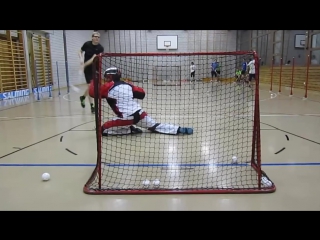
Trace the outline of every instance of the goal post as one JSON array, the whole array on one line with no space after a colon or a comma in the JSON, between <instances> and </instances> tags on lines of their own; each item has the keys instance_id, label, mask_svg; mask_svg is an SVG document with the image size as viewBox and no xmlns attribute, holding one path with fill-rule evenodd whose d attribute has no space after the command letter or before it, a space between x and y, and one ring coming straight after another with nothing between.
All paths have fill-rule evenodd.
<instances>
[{"instance_id":1,"label":"goal post","mask_svg":"<svg viewBox=\"0 0 320 240\"><path fill-rule=\"evenodd\" d=\"M276 189L275 185L262 169L260 125L259 76L259 58L257 52L245 51L233 52L209 52L175 53L171 52L157 53L104 53L96 57L93 71L97 73L94 79L95 93L96 146L97 156L96 166L82 190L87 194L184 194L255 193L273 193ZM183 127L193 127L193 135L170 135L152 132L148 129L143 129L141 134L112 135L102 136L101 127L106 121L113 119L115 115L109 106L110 99L106 99L101 96L100 89L104 83L103 72L110 67L116 67L121 70L123 80L130 79L130 84L143 88L146 94L144 100L132 99L138 102L143 110L159 124L164 123L173 124ZM239 83L235 81L236 70L240 68L243 60L255 60L255 79L249 84L245 81ZM199 80L195 87L191 87L191 81L181 81L181 76L189 75L191 61L196 65L195 77ZM155 79L162 81L165 76L177 76L179 84L164 84ZM215 81L215 76L211 68L211 63L217 61L220 66L219 81ZM156 87L161 83L162 87ZM120 101L122 96L118 94Z\"/></svg>"},{"instance_id":2,"label":"goal post","mask_svg":"<svg viewBox=\"0 0 320 240\"><path fill-rule=\"evenodd\" d=\"M152 81L155 86L181 86L181 80L182 82L181 75L181 66L171 65L163 66L159 65L161 66L154 66L153 69L153 74Z\"/></svg>"}]
</instances>

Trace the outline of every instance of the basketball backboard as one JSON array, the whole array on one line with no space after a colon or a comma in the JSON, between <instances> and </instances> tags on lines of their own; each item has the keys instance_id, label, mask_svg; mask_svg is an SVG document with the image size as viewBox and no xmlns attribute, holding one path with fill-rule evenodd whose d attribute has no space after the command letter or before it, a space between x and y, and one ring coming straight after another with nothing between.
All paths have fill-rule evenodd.
<instances>
[{"instance_id":1,"label":"basketball backboard","mask_svg":"<svg viewBox=\"0 0 320 240\"><path fill-rule=\"evenodd\" d=\"M164 50L173 49L177 50L178 48L178 36L176 35L171 36L169 35L158 35L157 38L157 49L160 50Z\"/></svg>"}]
</instances>

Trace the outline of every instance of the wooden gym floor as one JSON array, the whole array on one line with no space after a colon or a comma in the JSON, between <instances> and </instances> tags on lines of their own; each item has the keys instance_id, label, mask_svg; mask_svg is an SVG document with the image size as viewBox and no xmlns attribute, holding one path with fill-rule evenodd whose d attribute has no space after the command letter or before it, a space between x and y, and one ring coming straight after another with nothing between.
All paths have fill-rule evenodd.
<instances>
[{"instance_id":1,"label":"wooden gym floor","mask_svg":"<svg viewBox=\"0 0 320 240\"><path fill-rule=\"evenodd\" d=\"M270 93L268 86L260 85L261 136L263 169L275 184L277 189L275 193L261 194L152 195L88 195L83 193L82 189L94 169L96 158L96 152L94 116L90 113L89 108L82 109L79 102L79 93L62 89L60 97L55 90L51 100L44 93L40 101L36 101L33 96L10 100L0 101L0 135L2 139L0 146L0 189L1 195L0 210L320 210L320 189L319 185L320 179L320 95L316 93L309 93L308 99L303 100L304 91L295 90L293 97L289 97L288 89L283 89L281 93ZM135 146L125 137L115 137L113 141L108 139L110 145L122 146L122 150L110 154L116 159L126 158L118 162L135 163L137 158L136 154L143 151L145 162L150 163L175 159L178 163L195 157L198 152L210 151L210 147L204 150L202 142L222 140L221 134L216 131L210 134L200 129L208 126L208 117L203 109L216 115L226 110L241 114L234 104L242 100L231 99L234 95L223 98L221 94L229 94L222 91L212 90L216 94L211 95L207 84L197 83L195 91L186 83L183 87L178 98L174 93L176 86L151 88L151 84L143 83L149 97L141 105L154 118L161 121L168 121L196 128L194 135L181 137L175 136L168 137L161 135L144 134L135 138L144 140L137 140ZM211 180L223 175L219 183L230 184L245 184L241 179L242 174L252 175L249 169L227 175L228 171L213 170L215 174L199 169L187 174L181 170L185 180L171 178L167 186L177 184L181 186L195 184L191 177L199 180L199 176L207 175ZM146 172L142 169L124 171L120 174L133 180L123 184L140 183L144 178L154 176L155 169ZM251 126L246 122L238 122L230 117L221 120L217 117L210 119L215 127ZM43 172L49 172L52 178L45 183L40 179ZM232 142L239 134L224 138L224 142ZM156 145L160 149L168 149L172 152L166 155L163 151L156 153ZM205 187L212 183L199 181L197 186ZM193 106L195 112L190 111L186 117L186 106ZM215 141L215 149L227 148L225 144L221 146ZM120 175L119 169L116 175L108 180L113 181ZM211 159L202 155L201 161L205 162ZM185 151L176 150L183 144ZM214 101L221 101L212 108ZM218 100L212 97L214 95L220 96ZM252 106L246 105L246 109L250 110ZM235 146L240 146L244 142L239 142ZM177 101L186 101L179 105ZM164 178L160 183L166 183ZM231 175L238 181L232 180ZM125 145L127 150L122 151ZM213 98L208 100L208 95ZM223 162L230 161L226 158Z\"/></svg>"}]
</instances>

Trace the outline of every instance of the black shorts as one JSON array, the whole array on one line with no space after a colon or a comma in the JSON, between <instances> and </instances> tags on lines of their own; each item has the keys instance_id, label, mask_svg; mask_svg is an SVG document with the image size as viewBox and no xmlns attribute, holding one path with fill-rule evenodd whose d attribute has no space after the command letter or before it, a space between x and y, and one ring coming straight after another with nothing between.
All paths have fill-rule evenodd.
<instances>
[{"instance_id":1,"label":"black shorts","mask_svg":"<svg viewBox=\"0 0 320 240\"><path fill-rule=\"evenodd\" d=\"M220 74L220 70L215 70L217 71L212 70L211 72L211 76L214 77L212 76L217 77L217 74Z\"/></svg>"},{"instance_id":2,"label":"black shorts","mask_svg":"<svg viewBox=\"0 0 320 240\"><path fill-rule=\"evenodd\" d=\"M255 74L249 74L249 81L253 80L251 79L254 78L255 80Z\"/></svg>"},{"instance_id":3,"label":"black shorts","mask_svg":"<svg viewBox=\"0 0 320 240\"><path fill-rule=\"evenodd\" d=\"M193 72L191 72L190 76L193 77L195 77L195 71Z\"/></svg>"},{"instance_id":4,"label":"black shorts","mask_svg":"<svg viewBox=\"0 0 320 240\"><path fill-rule=\"evenodd\" d=\"M90 83L93 78L93 70L91 65L87 66L84 70L84 73L85 79L87 83L87 84L91 84Z\"/></svg>"},{"instance_id":5,"label":"black shorts","mask_svg":"<svg viewBox=\"0 0 320 240\"><path fill-rule=\"evenodd\" d=\"M242 70L241 73L243 75L247 74L246 73L246 70Z\"/></svg>"}]
</instances>

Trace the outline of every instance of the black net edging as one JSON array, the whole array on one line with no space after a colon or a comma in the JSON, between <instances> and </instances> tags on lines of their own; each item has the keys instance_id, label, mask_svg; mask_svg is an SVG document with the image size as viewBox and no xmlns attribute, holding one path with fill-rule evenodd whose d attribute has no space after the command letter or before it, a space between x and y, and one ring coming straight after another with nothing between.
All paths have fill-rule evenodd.
<instances>
[{"instance_id":1,"label":"black net edging","mask_svg":"<svg viewBox=\"0 0 320 240\"><path fill-rule=\"evenodd\" d=\"M189 193L193 194L210 193L267 193L274 192L276 188L274 184L261 169L260 113L259 102L259 60L256 52L239 52L175 53L108 53L100 55L93 66L94 73L99 65L97 73L94 80L95 90L97 153L97 164L91 176L85 185L83 191L88 194L166 194ZM148 129L143 129L143 134L102 137L100 129L103 123L115 117L106 99L100 97L100 87L103 83L102 74L105 69L112 66L118 67L122 73L122 80L143 88L147 94L144 100L136 100L144 111L158 123L176 124L182 127L192 127L194 131L192 135L177 136L150 132ZM236 69L240 68L244 58L247 62L250 58L255 60L255 84L250 85L243 81L235 82ZM211 63L216 60L220 63L220 73L216 79L215 74L211 75ZM195 62L196 69L194 78L190 75L190 62Z\"/></svg>"}]
</instances>

